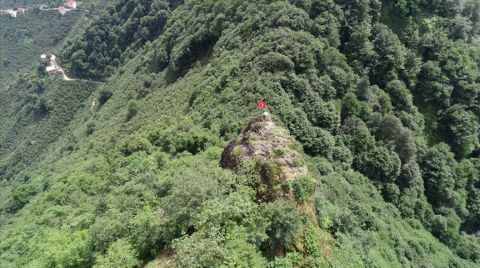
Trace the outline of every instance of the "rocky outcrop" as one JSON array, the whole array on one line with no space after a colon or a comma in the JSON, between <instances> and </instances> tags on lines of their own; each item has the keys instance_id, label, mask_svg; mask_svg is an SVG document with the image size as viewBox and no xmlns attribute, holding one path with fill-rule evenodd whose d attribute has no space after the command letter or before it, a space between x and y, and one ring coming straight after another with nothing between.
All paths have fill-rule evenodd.
<instances>
[{"instance_id":1,"label":"rocky outcrop","mask_svg":"<svg viewBox=\"0 0 480 268\"><path fill-rule=\"evenodd\" d=\"M252 185L256 192L256 198L258 202L270 202L282 199L290 200L296 204L298 209L304 216L300 232L296 238L293 247L277 247L274 251L276 255L284 255L288 251L296 251L307 257L311 255L328 257L330 249L334 247L334 241L330 234L320 228L317 222L313 198L316 186L316 182L310 175L303 156L297 148L295 141L286 129L276 125L268 112L254 117L249 121L239 137L231 141L224 150L221 156L220 164L223 168L230 169L246 174L252 178Z\"/></svg>"},{"instance_id":2,"label":"rocky outcrop","mask_svg":"<svg viewBox=\"0 0 480 268\"><path fill-rule=\"evenodd\" d=\"M287 180L294 180L308 174L308 170L304 162L302 154L295 150L295 141L289 134L287 130L277 126L272 120L271 116L267 112L263 114L253 117L248 123L242 133L240 138L231 141L222 153L220 164L223 168L232 169L236 169L240 167L245 160L253 161L254 166L258 169L261 179L257 188L262 197L271 200L283 196L291 196L291 192L284 187Z\"/></svg>"}]
</instances>

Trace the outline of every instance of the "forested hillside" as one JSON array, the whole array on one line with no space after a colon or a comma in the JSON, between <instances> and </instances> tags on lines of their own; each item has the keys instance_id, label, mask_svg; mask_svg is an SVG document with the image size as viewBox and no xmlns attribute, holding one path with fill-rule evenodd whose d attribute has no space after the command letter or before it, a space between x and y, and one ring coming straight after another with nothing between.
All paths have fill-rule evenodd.
<instances>
[{"instance_id":1,"label":"forested hillside","mask_svg":"<svg viewBox=\"0 0 480 268\"><path fill-rule=\"evenodd\" d=\"M478 267L480 263L480 102L480 2L473 0L354 0L255 0L238 1L122 0L103 5L82 30L71 31L59 41L59 60L70 76L81 79L67 82L58 77L49 77L32 65L30 73L0 88L0 267ZM267 101L268 115L254 105L259 99ZM1 43L0 50L13 49Z\"/></svg>"},{"instance_id":2,"label":"forested hillside","mask_svg":"<svg viewBox=\"0 0 480 268\"><path fill-rule=\"evenodd\" d=\"M74 27L85 14L78 12L70 13L66 16L60 16L56 11L46 11L42 12L38 10L32 11L14 18L1 13L0 18L0 81L5 84L9 83L20 74L30 74L32 66L38 64L38 60L41 54L55 52L56 46L60 44L65 37Z\"/></svg>"}]
</instances>

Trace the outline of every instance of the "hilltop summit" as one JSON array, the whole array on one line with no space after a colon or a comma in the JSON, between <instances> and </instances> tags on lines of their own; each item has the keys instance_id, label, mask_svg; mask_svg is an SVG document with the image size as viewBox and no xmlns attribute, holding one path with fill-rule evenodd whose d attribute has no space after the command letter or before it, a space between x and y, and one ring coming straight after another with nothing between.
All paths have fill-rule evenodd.
<instances>
[{"instance_id":1,"label":"hilltop summit","mask_svg":"<svg viewBox=\"0 0 480 268\"><path fill-rule=\"evenodd\" d=\"M289 194L279 187L287 180L294 180L308 174L308 169L304 163L303 157L295 148L295 140L292 138L287 130L277 126L273 121L270 114L266 112L251 118L242 132L240 138L232 140L226 147L222 154L220 162L221 167L228 169L235 169L241 166L244 161L249 159L253 160L258 168L263 184L265 184L268 190L268 198L273 199L280 196Z\"/></svg>"},{"instance_id":2,"label":"hilltop summit","mask_svg":"<svg viewBox=\"0 0 480 268\"><path fill-rule=\"evenodd\" d=\"M326 256L333 242L330 236L320 229L316 220L316 215L314 205L312 201L317 183L309 176L309 172L302 155L296 148L294 139L287 130L275 124L270 114L266 112L249 120L238 139L233 139L225 148L221 156L220 164L223 168L236 170L246 167L250 172L253 167L254 180L253 185L257 193L257 202L286 201L296 205L292 209L298 210L303 217L302 230L316 234L307 242L308 233L299 233L295 238L294 246L281 246L274 249L277 255L283 255L289 251L297 251L307 256L320 254ZM308 242L315 245L316 250L309 249Z\"/></svg>"}]
</instances>

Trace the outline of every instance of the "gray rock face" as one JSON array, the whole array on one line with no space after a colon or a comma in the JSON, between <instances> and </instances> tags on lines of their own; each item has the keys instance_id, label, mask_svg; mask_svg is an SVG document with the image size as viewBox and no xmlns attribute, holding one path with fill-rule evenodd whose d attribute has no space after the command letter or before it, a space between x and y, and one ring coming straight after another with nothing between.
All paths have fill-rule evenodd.
<instances>
[{"instance_id":1,"label":"gray rock face","mask_svg":"<svg viewBox=\"0 0 480 268\"><path fill-rule=\"evenodd\" d=\"M308 169L303 163L303 158L301 154L294 149L295 141L286 130L277 126L272 120L271 116L266 112L251 119L245 127L239 140L232 140L227 146L222 154L220 164L223 168L234 169L238 167L244 159L250 158L254 158L266 165L267 162L272 163L272 162L282 170L281 175L283 180L295 179L308 173Z\"/></svg>"}]
</instances>

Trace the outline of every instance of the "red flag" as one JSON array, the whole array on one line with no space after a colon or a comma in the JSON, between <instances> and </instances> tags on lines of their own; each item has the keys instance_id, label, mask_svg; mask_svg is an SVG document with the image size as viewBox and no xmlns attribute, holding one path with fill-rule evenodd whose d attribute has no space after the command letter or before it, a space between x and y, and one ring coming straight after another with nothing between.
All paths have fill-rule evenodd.
<instances>
[{"instance_id":1,"label":"red flag","mask_svg":"<svg viewBox=\"0 0 480 268\"><path fill-rule=\"evenodd\" d=\"M261 100L263 101L258 101L256 104L256 106L262 109L265 109L267 105L265 101Z\"/></svg>"}]
</instances>

